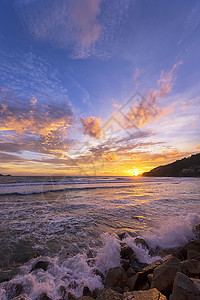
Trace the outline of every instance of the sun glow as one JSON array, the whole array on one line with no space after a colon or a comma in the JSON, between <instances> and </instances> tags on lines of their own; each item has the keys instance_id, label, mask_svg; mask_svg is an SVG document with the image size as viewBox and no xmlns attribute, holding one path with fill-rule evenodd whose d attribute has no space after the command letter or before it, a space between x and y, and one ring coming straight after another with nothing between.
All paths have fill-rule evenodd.
<instances>
[{"instance_id":1,"label":"sun glow","mask_svg":"<svg viewBox=\"0 0 200 300\"><path fill-rule=\"evenodd\" d=\"M135 176L137 176L141 174L141 171L136 169L132 171L132 175Z\"/></svg>"}]
</instances>

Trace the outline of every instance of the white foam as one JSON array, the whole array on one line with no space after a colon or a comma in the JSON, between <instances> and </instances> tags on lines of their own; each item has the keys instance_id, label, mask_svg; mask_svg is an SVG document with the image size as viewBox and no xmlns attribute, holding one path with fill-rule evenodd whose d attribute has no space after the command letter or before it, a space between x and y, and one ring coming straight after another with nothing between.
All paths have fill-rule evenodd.
<instances>
[{"instance_id":1,"label":"white foam","mask_svg":"<svg viewBox=\"0 0 200 300\"><path fill-rule=\"evenodd\" d=\"M200 215L196 214L190 214L185 217L175 217L167 218L167 220L161 220L157 225L156 223L156 228L153 228L152 231L148 231L143 233L142 236L148 244L150 247L154 248L158 246L158 247L163 248L170 248L177 247L182 245L194 237L193 229L196 224L200 222Z\"/></svg>"},{"instance_id":2,"label":"white foam","mask_svg":"<svg viewBox=\"0 0 200 300\"><path fill-rule=\"evenodd\" d=\"M103 247L98 250L96 258L96 262L95 264L98 269L103 273L105 274L105 273L108 269L113 267L120 266L120 241L113 235L111 235L107 233L106 233L102 235L103 245Z\"/></svg>"}]
</instances>

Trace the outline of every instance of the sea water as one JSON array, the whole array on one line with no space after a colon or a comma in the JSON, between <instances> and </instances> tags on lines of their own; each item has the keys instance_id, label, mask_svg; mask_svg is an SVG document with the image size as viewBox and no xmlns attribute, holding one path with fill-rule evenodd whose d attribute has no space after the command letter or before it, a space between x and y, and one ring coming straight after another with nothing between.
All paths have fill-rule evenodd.
<instances>
[{"instance_id":1,"label":"sea water","mask_svg":"<svg viewBox=\"0 0 200 300\"><path fill-rule=\"evenodd\" d=\"M17 266L21 267L12 280L0 284L0 299L12 299L9 290L13 283L22 284L25 292L30 299L36 300L42 293L46 293L50 298L55 300L61 298L60 286L63 286L77 296L82 294L84 286L88 286L91 290L103 288L101 278L93 272L96 268L104 274L111 267L120 266L120 243L119 234L125 233L123 241L131 246L140 262L150 263L160 257L152 256L140 246L135 244L135 237L141 237L153 248L167 248L178 247L193 238L193 228L200 220L200 178L156 178L134 177L12 177L0 177L0 241L1 273L10 270ZM36 254L29 260L22 263L17 256L26 255L20 245L29 245ZM35 263L40 260L44 260L50 262L47 271L40 269L36 271L30 272Z\"/></svg>"}]
</instances>

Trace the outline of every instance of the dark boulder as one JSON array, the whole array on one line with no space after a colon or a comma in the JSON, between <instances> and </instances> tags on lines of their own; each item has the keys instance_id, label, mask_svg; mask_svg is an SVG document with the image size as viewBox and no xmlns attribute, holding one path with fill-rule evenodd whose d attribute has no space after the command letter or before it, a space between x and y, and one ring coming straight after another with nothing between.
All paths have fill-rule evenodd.
<instances>
[{"instance_id":1,"label":"dark boulder","mask_svg":"<svg viewBox=\"0 0 200 300\"><path fill-rule=\"evenodd\" d=\"M184 299L193 300L200 300L200 292L191 279L185 275L179 272L178 272L175 279L173 286L172 296L171 294L170 299L171 300L186 300Z\"/></svg>"},{"instance_id":2,"label":"dark boulder","mask_svg":"<svg viewBox=\"0 0 200 300\"><path fill-rule=\"evenodd\" d=\"M32 268L30 272L31 272L38 269L44 269L42 270L46 271L49 265L49 262L47 261L38 261Z\"/></svg>"},{"instance_id":3,"label":"dark boulder","mask_svg":"<svg viewBox=\"0 0 200 300\"><path fill-rule=\"evenodd\" d=\"M179 261L176 257L172 257L159 266L155 268L153 272L153 276L151 286L151 288L156 288L162 293L167 296L171 295L174 280L177 272L181 272L181 265Z\"/></svg>"},{"instance_id":4,"label":"dark boulder","mask_svg":"<svg viewBox=\"0 0 200 300\"><path fill-rule=\"evenodd\" d=\"M123 288L126 284L127 280L128 279L124 269L121 267L115 267L108 270L106 276L106 288L114 288L119 287Z\"/></svg>"}]
</instances>

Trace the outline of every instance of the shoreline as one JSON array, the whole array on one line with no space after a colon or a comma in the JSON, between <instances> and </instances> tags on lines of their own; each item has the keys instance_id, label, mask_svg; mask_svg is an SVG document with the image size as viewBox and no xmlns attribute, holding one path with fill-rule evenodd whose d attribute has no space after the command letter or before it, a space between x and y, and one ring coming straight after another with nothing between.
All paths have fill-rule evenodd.
<instances>
[{"instance_id":1,"label":"shoreline","mask_svg":"<svg viewBox=\"0 0 200 300\"><path fill-rule=\"evenodd\" d=\"M124 239L126 234L119 235L120 255L120 266L109 268L106 272L102 272L96 267L92 269L93 275L101 280L101 288L96 288L92 290L85 284L82 290L82 296L77 297L62 284L59 288L60 297L52 298L46 293L41 293L39 297L31 298L26 294L23 284L18 281L17 276L20 268L14 268L11 272L5 271L1 276L1 285L5 290L5 298L1 299L26 300L90 300L94 299L101 300L129 300L133 299L142 300L148 299L151 300L158 299L163 300L200 299L200 223L193 228L196 239L188 241L185 245L175 248L162 249L158 247L155 249L151 248L143 238L135 237L135 243L141 251L145 251L151 257L153 262L149 264L140 262L137 258L137 254L132 247L127 244ZM51 262L45 257L40 256L34 259L29 270L29 274L35 274L41 272L44 276L51 266Z\"/></svg>"}]
</instances>

